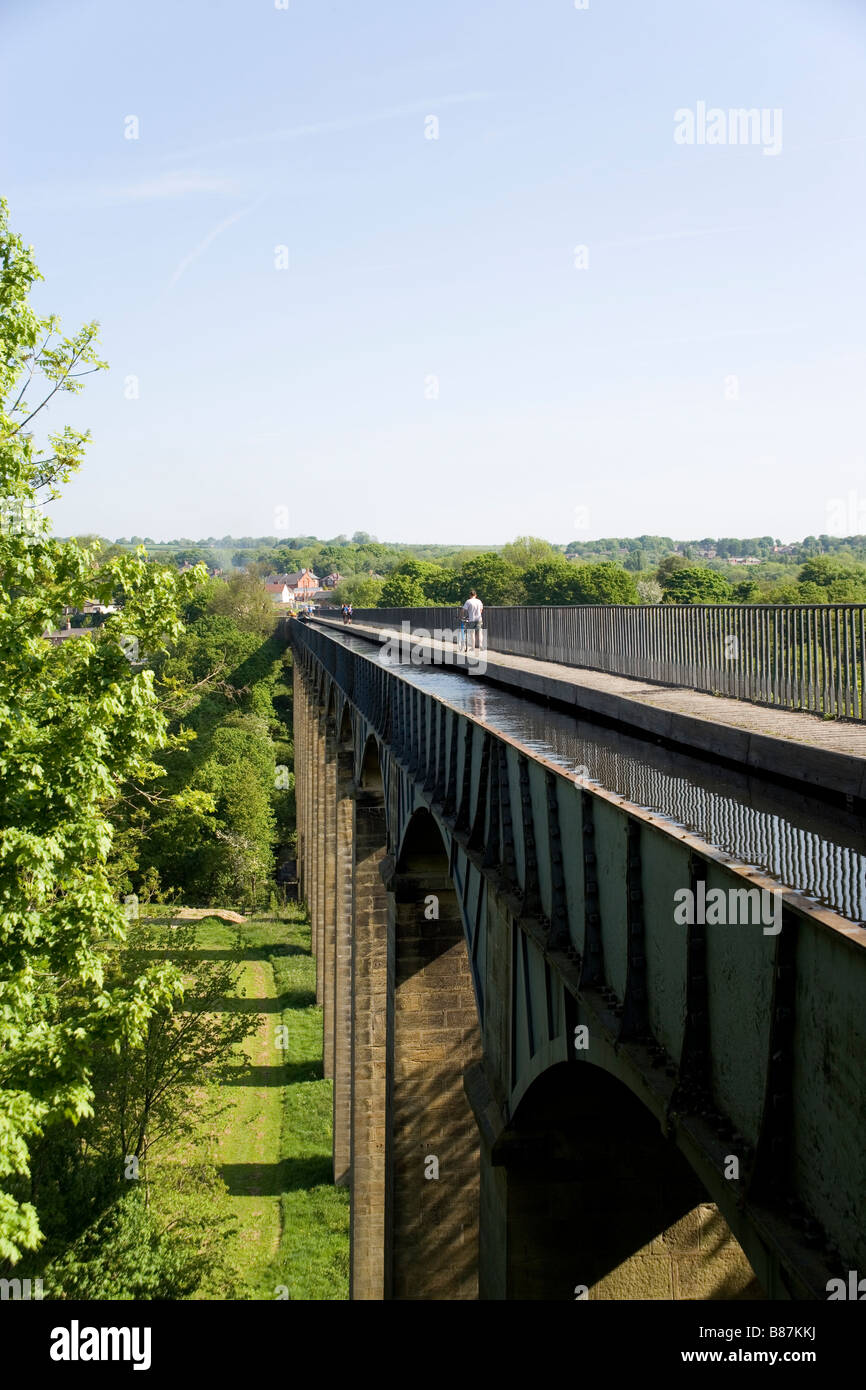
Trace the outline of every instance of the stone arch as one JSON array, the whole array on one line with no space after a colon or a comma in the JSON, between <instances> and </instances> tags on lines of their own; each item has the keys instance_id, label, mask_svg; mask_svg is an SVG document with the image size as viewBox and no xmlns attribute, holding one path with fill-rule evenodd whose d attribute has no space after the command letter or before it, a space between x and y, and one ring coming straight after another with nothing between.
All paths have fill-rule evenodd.
<instances>
[{"instance_id":1,"label":"stone arch","mask_svg":"<svg viewBox=\"0 0 866 1390\"><path fill-rule=\"evenodd\" d=\"M663 1135L656 1119L627 1086L605 1070L588 1062L564 1062L547 1069L531 1084L493 1150L492 1163L501 1169L500 1204L506 1209L500 1280L488 1279L484 1297L541 1300L739 1300L765 1297L745 1256L722 1215L678 1147Z\"/></svg>"},{"instance_id":2,"label":"stone arch","mask_svg":"<svg viewBox=\"0 0 866 1390\"><path fill-rule=\"evenodd\" d=\"M479 1147L477 1127L463 1088L464 1073L480 1059L481 1039L459 905L449 872L449 858L442 832L429 810L417 809L407 822L390 887L389 972L393 985L388 1055L388 1076L386 1269L389 1277L387 1296L403 1299L473 1299L477 1297Z\"/></svg>"},{"instance_id":3,"label":"stone arch","mask_svg":"<svg viewBox=\"0 0 866 1390\"><path fill-rule=\"evenodd\" d=\"M344 698L341 703L341 707L338 711L337 730L337 739L340 747L352 749L354 745L354 730L350 702Z\"/></svg>"},{"instance_id":4,"label":"stone arch","mask_svg":"<svg viewBox=\"0 0 866 1390\"><path fill-rule=\"evenodd\" d=\"M331 678L327 679L324 694L324 702L326 717L334 721L335 726L338 718L339 708L339 692L335 682Z\"/></svg>"},{"instance_id":5,"label":"stone arch","mask_svg":"<svg viewBox=\"0 0 866 1390\"><path fill-rule=\"evenodd\" d=\"M384 794L384 782L378 742L374 734L370 733L367 737L361 755L358 776L359 786L365 790Z\"/></svg>"},{"instance_id":6,"label":"stone arch","mask_svg":"<svg viewBox=\"0 0 866 1390\"><path fill-rule=\"evenodd\" d=\"M419 807L410 816L403 829L397 863L398 872L406 872L412 869L423 870L426 864L435 864L438 870L444 862L448 868L448 850L440 828L431 812L425 807Z\"/></svg>"}]
</instances>

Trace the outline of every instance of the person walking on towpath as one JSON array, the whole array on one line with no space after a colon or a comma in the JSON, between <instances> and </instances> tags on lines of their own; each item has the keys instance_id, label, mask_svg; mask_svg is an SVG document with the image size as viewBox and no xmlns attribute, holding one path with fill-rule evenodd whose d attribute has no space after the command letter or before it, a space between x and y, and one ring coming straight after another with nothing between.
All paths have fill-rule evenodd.
<instances>
[{"instance_id":1,"label":"person walking on towpath","mask_svg":"<svg viewBox=\"0 0 866 1390\"><path fill-rule=\"evenodd\" d=\"M480 649L481 643L483 603L478 599L476 590L471 588L469 597L464 604L462 610L468 633L470 646L476 649Z\"/></svg>"}]
</instances>

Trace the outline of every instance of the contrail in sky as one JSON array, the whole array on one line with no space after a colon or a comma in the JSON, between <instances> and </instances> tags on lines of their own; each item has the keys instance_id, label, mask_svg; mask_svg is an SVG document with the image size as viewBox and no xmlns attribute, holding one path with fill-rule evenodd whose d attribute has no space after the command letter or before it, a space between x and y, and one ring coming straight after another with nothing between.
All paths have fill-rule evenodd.
<instances>
[{"instance_id":1,"label":"contrail in sky","mask_svg":"<svg viewBox=\"0 0 866 1390\"><path fill-rule=\"evenodd\" d=\"M267 198L268 194L266 193L258 199L219 222L181 261L175 270L169 282L168 289L173 288L185 272L213 242L225 230L236 223L251 212Z\"/></svg>"},{"instance_id":2,"label":"contrail in sky","mask_svg":"<svg viewBox=\"0 0 866 1390\"><path fill-rule=\"evenodd\" d=\"M303 137L351 130L357 128L400 118L421 112L435 112L438 108L488 100L492 94L483 91L448 95L386 109L375 113L363 114L300 125L294 127L238 137L189 150L165 157L174 160L191 158L203 153L210 153L257 144L289 142Z\"/></svg>"}]
</instances>

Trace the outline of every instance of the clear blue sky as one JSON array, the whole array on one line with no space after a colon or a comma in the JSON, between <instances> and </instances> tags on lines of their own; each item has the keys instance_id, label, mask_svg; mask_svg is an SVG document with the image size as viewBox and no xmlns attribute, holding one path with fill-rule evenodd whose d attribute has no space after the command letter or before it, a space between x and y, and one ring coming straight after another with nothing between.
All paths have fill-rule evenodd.
<instances>
[{"instance_id":1,"label":"clear blue sky","mask_svg":"<svg viewBox=\"0 0 866 1390\"><path fill-rule=\"evenodd\" d=\"M771 534L787 539L828 530L828 508L851 493L852 528L866 532L864 228L866 218L866 10L850 0L593 0L581 11L569 0L292 0L281 10L270 0L4 1L0 18L0 187L45 276L37 306L60 313L67 328L97 317L111 371L51 414L94 431L86 465L54 512L57 530L161 538L372 531L382 539L500 543L526 531L557 541L648 532L684 537ZM705 107L781 109L781 146L676 143L675 111ZM138 117L139 139L124 139L126 117ZM275 268L276 246L288 246L289 269ZM588 247L588 268L575 268L575 246ZM429 115L439 119L438 140L424 138Z\"/></svg>"}]
</instances>

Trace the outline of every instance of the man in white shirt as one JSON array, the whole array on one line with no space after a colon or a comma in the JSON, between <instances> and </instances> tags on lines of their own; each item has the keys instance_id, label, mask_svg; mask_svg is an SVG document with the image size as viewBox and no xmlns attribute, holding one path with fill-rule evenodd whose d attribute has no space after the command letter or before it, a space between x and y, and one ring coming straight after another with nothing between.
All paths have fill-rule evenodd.
<instances>
[{"instance_id":1,"label":"man in white shirt","mask_svg":"<svg viewBox=\"0 0 866 1390\"><path fill-rule=\"evenodd\" d=\"M483 604L478 598L476 591L472 589L469 597L463 606L463 615L470 641L470 645L476 649L481 649L481 636Z\"/></svg>"}]
</instances>

